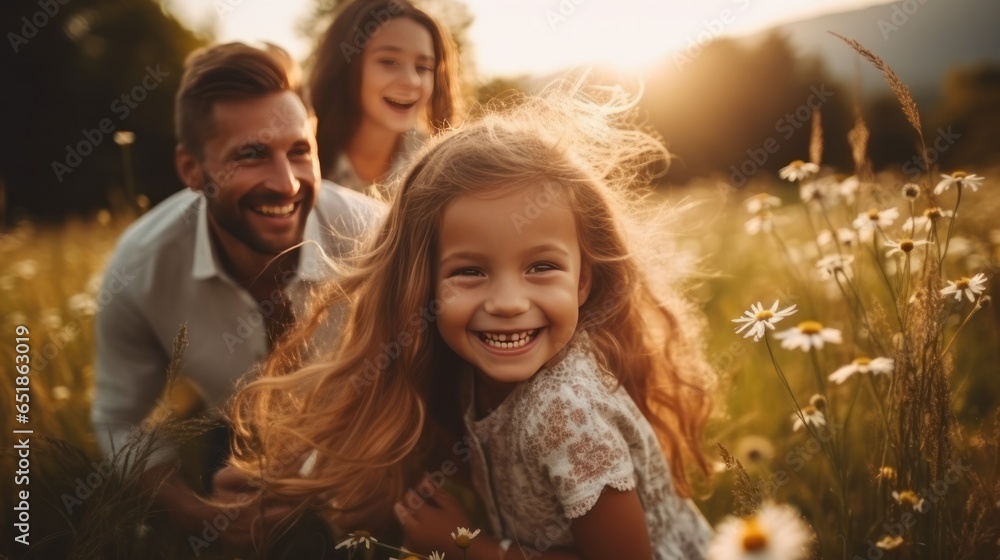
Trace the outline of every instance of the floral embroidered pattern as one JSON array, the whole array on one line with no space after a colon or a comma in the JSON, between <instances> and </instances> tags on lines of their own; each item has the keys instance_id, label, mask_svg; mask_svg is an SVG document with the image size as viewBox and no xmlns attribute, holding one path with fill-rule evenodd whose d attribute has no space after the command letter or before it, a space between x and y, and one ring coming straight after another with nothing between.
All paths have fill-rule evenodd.
<instances>
[{"instance_id":1,"label":"floral embroidered pattern","mask_svg":"<svg viewBox=\"0 0 1000 560\"><path fill-rule=\"evenodd\" d=\"M692 503L676 495L668 466L652 428L624 390L611 381L591 353L587 335L576 337L561 361L518 386L498 408L482 420L474 421L471 394L467 403L466 426L477 445L471 445L474 485L486 504L494 535L517 540L522 547L543 550L553 546L572 546L571 522L593 508L605 487L637 491L645 510L648 531L657 559L702 559L712 530Z\"/></svg>"}]
</instances>

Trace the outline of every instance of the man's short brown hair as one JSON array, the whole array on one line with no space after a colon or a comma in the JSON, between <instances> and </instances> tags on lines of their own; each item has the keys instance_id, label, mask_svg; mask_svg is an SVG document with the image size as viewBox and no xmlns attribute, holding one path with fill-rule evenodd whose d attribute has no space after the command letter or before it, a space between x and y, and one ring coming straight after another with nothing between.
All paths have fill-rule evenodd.
<instances>
[{"instance_id":1,"label":"man's short brown hair","mask_svg":"<svg viewBox=\"0 0 1000 560\"><path fill-rule=\"evenodd\" d=\"M213 133L212 107L215 102L255 98L288 90L296 93L311 114L312 110L304 94L299 66L284 49L269 43L260 48L237 42L232 42L199 49L190 54L185 63L185 70L175 101L175 125L178 142L198 157L202 156L205 142Z\"/></svg>"}]
</instances>

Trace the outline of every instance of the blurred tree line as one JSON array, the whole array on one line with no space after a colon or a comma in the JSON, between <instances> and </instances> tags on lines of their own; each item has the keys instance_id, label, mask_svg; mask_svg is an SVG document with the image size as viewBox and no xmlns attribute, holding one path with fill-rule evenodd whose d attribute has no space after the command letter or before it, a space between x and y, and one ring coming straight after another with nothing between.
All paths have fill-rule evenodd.
<instances>
[{"instance_id":1,"label":"blurred tree line","mask_svg":"<svg viewBox=\"0 0 1000 560\"><path fill-rule=\"evenodd\" d=\"M156 202L180 187L173 168L174 135L172 127L173 97L179 84L185 57L192 50L204 44L204 40L180 24L154 0L4 0L0 22L5 38L0 57L4 84L0 91L0 119L4 132L0 141L0 184L6 195L7 220L25 212L42 219L59 219L71 213L88 212L121 200L126 180L121 147L114 142L116 131L134 132L131 163L139 192Z\"/></svg>"},{"instance_id":2,"label":"blurred tree line","mask_svg":"<svg viewBox=\"0 0 1000 560\"><path fill-rule=\"evenodd\" d=\"M154 0L8 0L1 9L7 46L2 47L2 159L0 163L0 221L24 213L51 220L114 205L124 191L123 149L113 141L115 131L135 132L132 163L138 193L147 195L153 205L181 187L173 168L172 104L186 55L208 39L183 27ZM824 161L850 173L851 166L846 134L853 122L854 86L831 77L820 60L798 55L784 36L774 34L755 42L723 39L667 57L649 73L641 106L648 125L661 132L675 158L667 179L679 184L700 176L712 176L741 185L762 172L774 173L793 159L807 159L811 107L822 111L825 143ZM944 168L996 163L995 145L1000 141L1000 65L986 64L956 69L944 79L942 101L934 108L923 107L925 134L935 162ZM881 97L865 100L861 108L871 130L870 150L876 170L891 168L906 174L914 172L918 154L913 135L887 87ZM473 17L460 0L417 0L419 4L448 24L461 48L470 98L481 102L514 89L533 90L542 82L536 78L500 78L484 83L475 81L468 33ZM330 11L342 0L317 0L312 14L299 26L305 35L317 38L328 23Z\"/></svg>"}]
</instances>

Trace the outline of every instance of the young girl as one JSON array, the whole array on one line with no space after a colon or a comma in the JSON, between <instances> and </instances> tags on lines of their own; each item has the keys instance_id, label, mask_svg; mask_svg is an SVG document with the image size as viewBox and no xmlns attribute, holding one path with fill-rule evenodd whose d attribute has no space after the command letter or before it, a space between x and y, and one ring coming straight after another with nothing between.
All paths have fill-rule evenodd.
<instances>
[{"instance_id":1,"label":"young girl","mask_svg":"<svg viewBox=\"0 0 1000 560\"><path fill-rule=\"evenodd\" d=\"M346 301L348 310L340 337L326 354L309 345L309 327L285 341L268 365L266 375L239 393L234 421L242 443L236 446L234 465L248 475L262 474L268 489L285 498L315 498L335 526L345 530L372 529L394 510L412 549L461 555L448 533L469 524L469 519L439 486L461 466L467 466L489 519L488 534L471 540L468 558L702 558L710 529L690 501L686 469L691 463L707 472L699 443L710 404L706 385L712 375L701 353L691 312L669 290L660 290L628 223L642 203L634 191L651 165L665 162L663 146L647 134L615 126L629 109L617 95L603 103L581 101L581 95L552 94L486 116L432 143L411 165L374 244L319 304L321 310ZM317 352L303 365L302 348ZM315 450L304 469L300 459Z\"/></svg>"},{"instance_id":2,"label":"young girl","mask_svg":"<svg viewBox=\"0 0 1000 560\"><path fill-rule=\"evenodd\" d=\"M433 19L406 0L354 0L343 3L319 44L309 85L310 97L318 119L317 143L323 177L361 192L374 182L387 179L418 148L426 135L447 127L457 113L458 88L456 51L449 33Z\"/></svg>"}]
</instances>

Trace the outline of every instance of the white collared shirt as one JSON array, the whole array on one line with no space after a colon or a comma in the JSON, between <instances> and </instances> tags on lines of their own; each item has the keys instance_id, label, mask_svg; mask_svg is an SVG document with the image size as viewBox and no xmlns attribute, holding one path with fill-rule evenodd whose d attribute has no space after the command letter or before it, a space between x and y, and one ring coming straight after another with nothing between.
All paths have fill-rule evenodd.
<instances>
[{"instance_id":1,"label":"white collared shirt","mask_svg":"<svg viewBox=\"0 0 1000 560\"><path fill-rule=\"evenodd\" d=\"M230 397L237 380L267 357L270 348L265 317L276 308L258 303L224 271L210 238L204 196L186 189L169 197L128 228L119 241L106 269L95 323L96 345L95 388L92 410L94 430L103 452L120 448L133 428L149 414L163 390L173 342L182 324L187 323L189 345L183 357L183 371L209 407L215 407ZM381 220L383 208L372 199L324 180L317 189L317 202L307 219L297 272L281 290L294 316L302 316L311 288L323 280L335 277L335 271L323 254L335 260L355 249L357 241Z\"/></svg>"}]
</instances>

